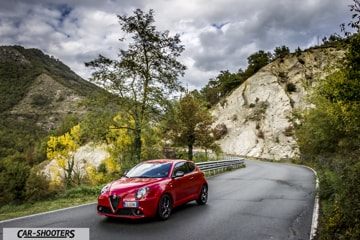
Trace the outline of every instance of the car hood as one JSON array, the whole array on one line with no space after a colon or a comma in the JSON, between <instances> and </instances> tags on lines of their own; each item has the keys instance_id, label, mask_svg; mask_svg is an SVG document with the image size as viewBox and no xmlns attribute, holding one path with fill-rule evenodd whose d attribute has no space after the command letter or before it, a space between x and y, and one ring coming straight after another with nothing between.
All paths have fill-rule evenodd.
<instances>
[{"instance_id":1,"label":"car hood","mask_svg":"<svg viewBox=\"0 0 360 240\"><path fill-rule=\"evenodd\" d=\"M162 181L164 179L156 178L128 178L124 177L112 182L109 189L110 193L111 193L115 192L118 193L128 192L134 189L138 190L137 189L144 186Z\"/></svg>"}]
</instances>

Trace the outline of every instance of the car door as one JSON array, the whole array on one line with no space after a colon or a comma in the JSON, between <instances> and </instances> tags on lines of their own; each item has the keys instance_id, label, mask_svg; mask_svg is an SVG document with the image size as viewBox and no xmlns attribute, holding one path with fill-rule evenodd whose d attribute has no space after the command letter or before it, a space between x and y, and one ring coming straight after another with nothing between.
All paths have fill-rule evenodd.
<instances>
[{"instance_id":1,"label":"car door","mask_svg":"<svg viewBox=\"0 0 360 240\"><path fill-rule=\"evenodd\" d=\"M181 204L194 199L194 197L196 190L197 186L196 179L196 173L193 168L189 169L189 167L188 162L184 161L185 162L180 162L175 165L173 173L173 181L172 179L173 193L174 191L176 205ZM184 174L180 176L175 176L179 172L183 172Z\"/></svg>"},{"instance_id":2,"label":"car door","mask_svg":"<svg viewBox=\"0 0 360 240\"><path fill-rule=\"evenodd\" d=\"M189 192L191 188L191 182L189 176L187 175L188 171L187 165L185 161L176 164L173 171L172 176L172 186L175 199L174 198L175 202L176 205L181 204L185 202L189 194ZM180 175L177 175L181 172L181 173L184 173Z\"/></svg>"},{"instance_id":3,"label":"car door","mask_svg":"<svg viewBox=\"0 0 360 240\"><path fill-rule=\"evenodd\" d=\"M198 171L194 171L196 170L195 166L193 162L186 162L188 171L187 176L188 176L189 184L189 191L188 193L190 198L194 199L194 196L196 199L199 193L200 185L199 178L201 178L201 176L199 172Z\"/></svg>"}]
</instances>

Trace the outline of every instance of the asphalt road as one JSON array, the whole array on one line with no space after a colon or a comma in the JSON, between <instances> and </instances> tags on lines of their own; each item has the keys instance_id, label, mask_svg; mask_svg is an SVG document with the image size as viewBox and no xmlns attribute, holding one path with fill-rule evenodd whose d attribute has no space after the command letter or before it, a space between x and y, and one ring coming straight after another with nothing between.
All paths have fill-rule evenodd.
<instances>
[{"instance_id":1,"label":"asphalt road","mask_svg":"<svg viewBox=\"0 0 360 240\"><path fill-rule=\"evenodd\" d=\"M298 166L283 164L253 161L246 160L246 168L222 174L208 179L209 185L209 197L208 204L204 206L198 206L194 201L174 210L168 221L164 222L152 219L138 221L118 219L112 220L96 215L96 203L13 220L0 222L0 235L3 236L3 228L39 228L43 227L50 228L90 228L90 239L103 239L107 240L118 239L142 239L200 240L204 239L208 240L217 239L221 240L260 239L309 239L311 228L315 194L315 175L310 169Z\"/></svg>"}]
</instances>

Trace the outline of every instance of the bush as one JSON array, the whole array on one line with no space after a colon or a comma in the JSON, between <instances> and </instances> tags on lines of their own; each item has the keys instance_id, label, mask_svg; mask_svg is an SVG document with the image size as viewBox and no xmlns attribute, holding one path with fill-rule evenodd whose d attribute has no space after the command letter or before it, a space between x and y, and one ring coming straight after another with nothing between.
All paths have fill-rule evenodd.
<instances>
[{"instance_id":1,"label":"bush","mask_svg":"<svg viewBox=\"0 0 360 240\"><path fill-rule=\"evenodd\" d=\"M284 135L290 137L288 136L293 136L294 134L294 127L290 125L291 126L286 127L284 133Z\"/></svg>"},{"instance_id":2,"label":"bush","mask_svg":"<svg viewBox=\"0 0 360 240\"><path fill-rule=\"evenodd\" d=\"M260 101L256 103L255 107L252 108L252 110L247 117L246 120L259 121L262 119L264 113L265 113L268 106L269 105L268 102L264 101Z\"/></svg>"},{"instance_id":3,"label":"bush","mask_svg":"<svg viewBox=\"0 0 360 240\"><path fill-rule=\"evenodd\" d=\"M298 59L299 63L301 63L303 66L305 64L305 60L299 57Z\"/></svg>"},{"instance_id":4,"label":"bush","mask_svg":"<svg viewBox=\"0 0 360 240\"><path fill-rule=\"evenodd\" d=\"M0 166L0 193L1 191L0 200L0 205L8 204L12 202L17 203L21 203L25 198L25 191L23 191L25 187L26 181L29 175L30 168L25 162L25 157L19 154L15 155L4 159L4 160Z\"/></svg>"},{"instance_id":5,"label":"bush","mask_svg":"<svg viewBox=\"0 0 360 240\"><path fill-rule=\"evenodd\" d=\"M38 169L32 169L28 178L26 182L25 189L26 201L30 202L34 202L44 200L50 199L55 193L49 189L49 180L47 180L46 176L45 176L36 170Z\"/></svg>"},{"instance_id":6,"label":"bush","mask_svg":"<svg viewBox=\"0 0 360 240\"><path fill-rule=\"evenodd\" d=\"M318 170L320 181L320 189L319 193L322 209L319 229L318 230L319 239L360 239L360 177L360 159L348 160L338 160L333 163L333 170L322 168Z\"/></svg>"},{"instance_id":7,"label":"bush","mask_svg":"<svg viewBox=\"0 0 360 240\"><path fill-rule=\"evenodd\" d=\"M51 100L47 97L44 95L40 94L35 94L32 98L32 102L30 103L34 106L45 106L50 104Z\"/></svg>"},{"instance_id":8,"label":"bush","mask_svg":"<svg viewBox=\"0 0 360 240\"><path fill-rule=\"evenodd\" d=\"M257 137L263 139L264 139L265 135L264 137L264 133L263 130L259 130L257 133Z\"/></svg>"},{"instance_id":9,"label":"bush","mask_svg":"<svg viewBox=\"0 0 360 240\"><path fill-rule=\"evenodd\" d=\"M85 196L92 196L96 197L100 192L103 186L91 186L81 185L81 186L69 189L64 193L62 197L69 198L75 198Z\"/></svg>"},{"instance_id":10,"label":"bush","mask_svg":"<svg viewBox=\"0 0 360 240\"><path fill-rule=\"evenodd\" d=\"M287 92L296 92L296 85L293 83L287 83L286 88Z\"/></svg>"}]
</instances>

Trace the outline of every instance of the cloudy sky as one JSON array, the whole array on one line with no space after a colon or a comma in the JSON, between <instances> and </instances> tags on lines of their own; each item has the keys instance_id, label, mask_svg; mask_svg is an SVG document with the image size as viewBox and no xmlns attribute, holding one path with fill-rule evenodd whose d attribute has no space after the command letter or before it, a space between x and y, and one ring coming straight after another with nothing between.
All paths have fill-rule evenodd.
<instances>
[{"instance_id":1,"label":"cloudy sky","mask_svg":"<svg viewBox=\"0 0 360 240\"><path fill-rule=\"evenodd\" d=\"M159 31L169 30L171 34L179 33L185 50L179 59L188 68L182 81L183 85L191 89L200 89L206 85L210 79L216 77L223 69L234 73L241 69L245 70L247 66L247 57L260 50L273 52L276 47L286 45L292 52L298 47L305 49L319 43L323 37L336 33L341 34L339 24L350 22L351 14L348 5L352 4L354 0L6 0L0 2L0 45L21 45L27 48L37 48L61 60L80 76L87 79L91 76L90 70L84 66L84 62L95 59L99 53L111 58L116 58L119 48L125 48L118 39L123 36L118 21L117 15L132 15L135 9L139 8L146 12L150 9L154 10L155 25Z\"/></svg>"}]
</instances>

